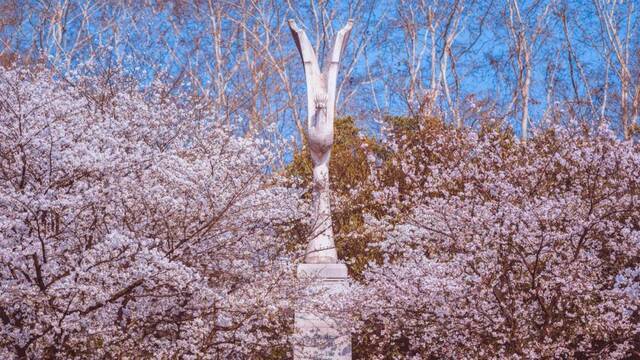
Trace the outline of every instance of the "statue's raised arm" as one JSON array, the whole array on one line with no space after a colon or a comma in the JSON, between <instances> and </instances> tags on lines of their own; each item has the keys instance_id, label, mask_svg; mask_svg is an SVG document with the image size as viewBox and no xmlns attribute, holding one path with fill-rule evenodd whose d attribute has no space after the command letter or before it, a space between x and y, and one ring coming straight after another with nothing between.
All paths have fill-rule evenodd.
<instances>
[{"instance_id":1,"label":"statue's raised arm","mask_svg":"<svg viewBox=\"0 0 640 360\"><path fill-rule=\"evenodd\" d=\"M328 64L328 69L324 70L327 72L327 87L329 92L333 92L328 96L335 99L336 95L335 92L340 59L346 47L353 24L353 20L350 19L344 27L337 33L329 58Z\"/></svg>"},{"instance_id":2,"label":"statue's raised arm","mask_svg":"<svg viewBox=\"0 0 640 360\"><path fill-rule=\"evenodd\" d=\"M321 73L318 62L317 57L313 48L304 30L299 28L293 19L289 19L288 23L293 37L296 45L301 57L305 70L305 74L310 74L315 76Z\"/></svg>"}]
</instances>

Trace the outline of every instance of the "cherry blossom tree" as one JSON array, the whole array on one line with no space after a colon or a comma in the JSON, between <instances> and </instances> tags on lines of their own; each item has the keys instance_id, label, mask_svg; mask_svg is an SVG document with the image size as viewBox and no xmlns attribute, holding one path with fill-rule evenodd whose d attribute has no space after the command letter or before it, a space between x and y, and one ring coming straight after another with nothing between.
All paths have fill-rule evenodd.
<instances>
[{"instance_id":1,"label":"cherry blossom tree","mask_svg":"<svg viewBox=\"0 0 640 360\"><path fill-rule=\"evenodd\" d=\"M274 153L258 140L240 139L213 125L215 119L196 108L183 108L178 98L165 98L159 85L141 94L124 79L61 78L43 69L9 69L0 76L0 334L0 358L114 358L173 357L198 358L263 358L285 350L289 320L288 305L296 294L292 281L292 252L286 252L280 237L301 213L298 191L279 186L277 177L268 175Z\"/></svg>"},{"instance_id":2,"label":"cherry blossom tree","mask_svg":"<svg viewBox=\"0 0 640 360\"><path fill-rule=\"evenodd\" d=\"M396 168L403 173L404 186L385 186L374 196L389 209L408 212L398 220L391 210L386 217L368 217L370 231L385 234L387 239L376 245L384 255L384 261L370 266L356 292L354 310L362 335L359 341L368 341L370 357L386 358L390 356L450 358L619 358L640 356L640 147L605 130L589 133L577 129L552 127L534 131L527 144L519 143L512 133L489 127L478 130L450 130L442 136L429 137L423 129L417 130L424 141L413 141L407 137L398 138L388 145L396 150Z\"/></svg>"}]
</instances>

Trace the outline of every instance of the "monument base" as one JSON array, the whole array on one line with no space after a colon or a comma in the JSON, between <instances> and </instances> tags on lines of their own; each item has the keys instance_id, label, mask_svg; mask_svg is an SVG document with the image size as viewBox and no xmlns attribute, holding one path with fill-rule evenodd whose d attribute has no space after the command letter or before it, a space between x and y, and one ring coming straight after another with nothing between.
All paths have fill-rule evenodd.
<instances>
[{"instance_id":1,"label":"monument base","mask_svg":"<svg viewBox=\"0 0 640 360\"><path fill-rule=\"evenodd\" d=\"M306 359L330 359L351 360L351 340L349 331L341 328L329 315L321 314L310 309L306 309L295 312L294 359L299 360ZM347 267L343 264L298 264L297 274L299 278L311 278L313 282L310 289L313 294L320 291L332 294L343 294L348 290L346 285L348 278Z\"/></svg>"}]
</instances>

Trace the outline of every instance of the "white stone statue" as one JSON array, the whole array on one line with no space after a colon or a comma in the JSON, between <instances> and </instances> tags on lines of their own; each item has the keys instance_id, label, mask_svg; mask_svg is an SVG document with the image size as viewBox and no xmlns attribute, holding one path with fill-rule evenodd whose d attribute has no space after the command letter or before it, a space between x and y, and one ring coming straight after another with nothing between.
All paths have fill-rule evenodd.
<instances>
[{"instance_id":1,"label":"white stone statue","mask_svg":"<svg viewBox=\"0 0 640 360\"><path fill-rule=\"evenodd\" d=\"M304 263L298 264L298 277L314 279L307 296L313 297L315 293L322 293L329 296L347 293L348 272L346 266L338 262L337 253L333 237L331 218L329 179L329 163L333 141L337 75L341 56L348 39L353 23L352 19L337 33L335 41L321 72L316 54L305 32L296 25L295 21L289 19L289 26L303 62L306 80L308 113L307 126L307 139L313 165L313 233L308 245ZM304 305L296 309L295 317L294 356L295 360L322 359L351 360L351 343L349 331L338 324L336 314L327 313Z\"/></svg>"},{"instance_id":2,"label":"white stone statue","mask_svg":"<svg viewBox=\"0 0 640 360\"><path fill-rule=\"evenodd\" d=\"M353 24L351 19L338 33L328 58L321 71L316 54L305 32L297 26L294 20L290 18L289 25L303 62L306 80L308 109L307 130L307 138L313 164L313 229L312 237L308 245L305 260L306 264L336 264L338 259L333 236L331 220L329 177L329 163L333 141L336 94L336 84L340 58L345 47Z\"/></svg>"}]
</instances>

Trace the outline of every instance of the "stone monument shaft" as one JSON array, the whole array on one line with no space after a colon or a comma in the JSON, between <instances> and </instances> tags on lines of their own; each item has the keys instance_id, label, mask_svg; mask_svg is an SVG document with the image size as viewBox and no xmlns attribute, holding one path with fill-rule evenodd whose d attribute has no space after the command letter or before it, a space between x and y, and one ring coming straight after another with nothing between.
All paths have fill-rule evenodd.
<instances>
[{"instance_id":1,"label":"stone monument shaft","mask_svg":"<svg viewBox=\"0 0 640 360\"><path fill-rule=\"evenodd\" d=\"M305 264L330 264L337 263L337 252L335 246L331 221L331 214L329 180L329 162L333 143L336 94L336 85L340 59L347 42L353 23L352 19L337 33L333 46L321 72L316 54L304 30L298 27L294 20L290 19L289 26L303 62L306 80L308 117L307 118L307 139L313 165L313 232L306 251Z\"/></svg>"},{"instance_id":2,"label":"stone monument shaft","mask_svg":"<svg viewBox=\"0 0 640 360\"><path fill-rule=\"evenodd\" d=\"M319 293L330 296L346 293L348 278L347 266L339 263L333 237L331 218L329 178L329 162L333 143L337 77L340 59L353 25L352 19L337 33L334 43L321 71L316 54L304 31L298 27L293 20L289 20L289 26L303 62L306 81L308 114L306 132L306 136L313 165L313 194L312 235L307 248L304 263L298 264L297 273L299 278L309 278L313 280L307 296L314 297ZM336 313L319 311L305 304L298 307L295 314L295 327L294 356L295 360L326 359L351 360L351 344L349 330L341 327L337 321Z\"/></svg>"}]
</instances>

